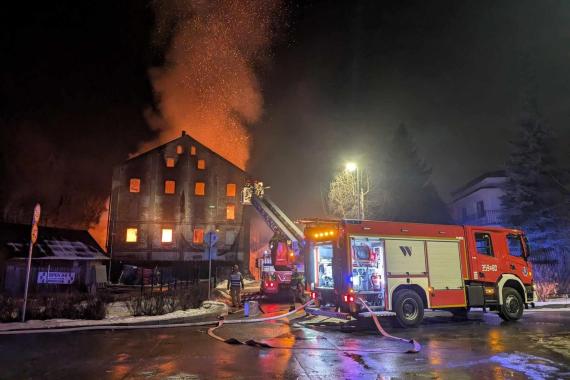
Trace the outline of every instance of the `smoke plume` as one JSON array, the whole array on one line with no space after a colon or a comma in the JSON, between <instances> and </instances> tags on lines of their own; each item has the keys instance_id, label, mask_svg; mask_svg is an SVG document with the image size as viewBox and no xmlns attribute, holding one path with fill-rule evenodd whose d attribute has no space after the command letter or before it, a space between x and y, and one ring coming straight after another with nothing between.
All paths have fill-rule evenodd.
<instances>
[{"instance_id":1,"label":"smoke plume","mask_svg":"<svg viewBox=\"0 0 570 380\"><path fill-rule=\"evenodd\" d=\"M166 49L165 61L162 67L151 69L150 74L160 115L149 111L147 117L153 129L159 132L158 139L142 147L141 151L178 137L183 130L239 167L245 168L249 157L250 139L247 126L258 121L262 113L263 99L255 69L267 61L270 43L275 31L275 20L281 8L281 1L251 0L180 0L176 1L157 1L153 4L156 17L154 40L155 46Z\"/></svg>"}]
</instances>

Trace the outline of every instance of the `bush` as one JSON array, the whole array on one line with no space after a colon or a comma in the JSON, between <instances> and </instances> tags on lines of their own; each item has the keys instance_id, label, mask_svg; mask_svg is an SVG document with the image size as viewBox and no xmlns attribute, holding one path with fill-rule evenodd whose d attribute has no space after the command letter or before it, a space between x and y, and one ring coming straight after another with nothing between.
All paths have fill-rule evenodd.
<instances>
[{"instance_id":1,"label":"bush","mask_svg":"<svg viewBox=\"0 0 570 380\"><path fill-rule=\"evenodd\" d=\"M199 289L194 286L189 288L182 288L170 290L166 292L139 295L127 300L126 305L130 313L134 316L148 316L161 315L178 310L186 310L190 308L195 308L199 307L201 302Z\"/></svg>"},{"instance_id":2,"label":"bush","mask_svg":"<svg viewBox=\"0 0 570 380\"><path fill-rule=\"evenodd\" d=\"M27 306L26 316L28 320L33 319L41 320L61 318L68 319L92 319L97 320L105 318L106 312L105 304L102 299L94 295L77 293L58 293L56 294L29 298ZM21 320L21 310L22 300L4 296L0 296L0 322L11 322Z\"/></svg>"}]
</instances>

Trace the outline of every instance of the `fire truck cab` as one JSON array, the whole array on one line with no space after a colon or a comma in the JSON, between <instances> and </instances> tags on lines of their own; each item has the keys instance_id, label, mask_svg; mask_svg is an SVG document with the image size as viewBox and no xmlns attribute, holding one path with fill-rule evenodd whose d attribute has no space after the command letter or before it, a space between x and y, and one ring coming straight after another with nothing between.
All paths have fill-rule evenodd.
<instances>
[{"instance_id":1,"label":"fire truck cab","mask_svg":"<svg viewBox=\"0 0 570 380\"><path fill-rule=\"evenodd\" d=\"M497 311L503 319L508 321L520 319L525 307L534 301L532 267L528 261L529 251L523 231L494 227L484 227L353 220L334 221L310 221L305 224L305 274L311 297L318 301L320 313L333 312L341 315L368 316L358 299L362 299L378 315L395 313L398 322L405 327L417 326L422 321L425 309L445 309L457 314L465 314L471 306Z\"/></svg>"}]
</instances>

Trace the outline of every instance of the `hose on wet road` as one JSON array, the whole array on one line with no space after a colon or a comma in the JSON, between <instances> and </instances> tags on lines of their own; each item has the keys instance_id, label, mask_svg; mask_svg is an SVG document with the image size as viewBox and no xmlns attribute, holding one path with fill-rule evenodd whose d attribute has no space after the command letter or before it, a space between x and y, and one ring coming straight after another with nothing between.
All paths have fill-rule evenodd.
<instances>
[{"instance_id":1,"label":"hose on wet road","mask_svg":"<svg viewBox=\"0 0 570 380\"><path fill-rule=\"evenodd\" d=\"M402 353L402 351L379 349L375 350L371 349L343 348L336 345L327 339L333 347L301 347L277 346L264 342L251 339L245 341L241 341L235 338L222 338L215 333L216 330L224 326L224 324L232 324L250 322L255 320L232 320L226 321L221 319L216 326L208 329L208 335L217 340L226 343L236 345L245 345L262 348L299 350L323 350L334 351L357 352L382 353ZM362 299L357 298L371 314L376 327L381 335L389 339L411 344L413 347L403 352L406 353L419 353L421 349L421 345L414 339L409 340L397 337L387 333L382 327L377 317ZM258 319L254 321L259 322L284 318L293 314L312 304L312 300L305 304L287 313L281 315Z\"/></svg>"}]
</instances>

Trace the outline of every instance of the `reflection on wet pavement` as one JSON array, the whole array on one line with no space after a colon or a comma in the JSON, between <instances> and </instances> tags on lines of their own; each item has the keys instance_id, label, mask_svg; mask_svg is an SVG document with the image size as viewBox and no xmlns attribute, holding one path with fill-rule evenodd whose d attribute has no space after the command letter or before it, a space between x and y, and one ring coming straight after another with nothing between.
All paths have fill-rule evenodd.
<instances>
[{"instance_id":1,"label":"reflection on wet pavement","mask_svg":"<svg viewBox=\"0 0 570 380\"><path fill-rule=\"evenodd\" d=\"M570 378L570 333L567 328L570 323L570 312L530 313L517 323L501 324L496 315L476 315L469 321L455 322L440 316L413 330L391 329L396 335L417 338L424 347L419 354L356 352L346 350L394 350L396 343L383 338L373 331L355 331L348 333L332 326L306 326L276 321L260 324L226 325L218 331L221 337L228 338L264 340L283 349L262 349L246 346L232 346L211 339L204 328L161 330L112 331L2 337L0 341L0 358L1 378L13 379L28 378L69 379L254 379L283 378L322 379L351 378L375 379L403 378L415 376L438 379L533 379Z\"/></svg>"}]
</instances>

